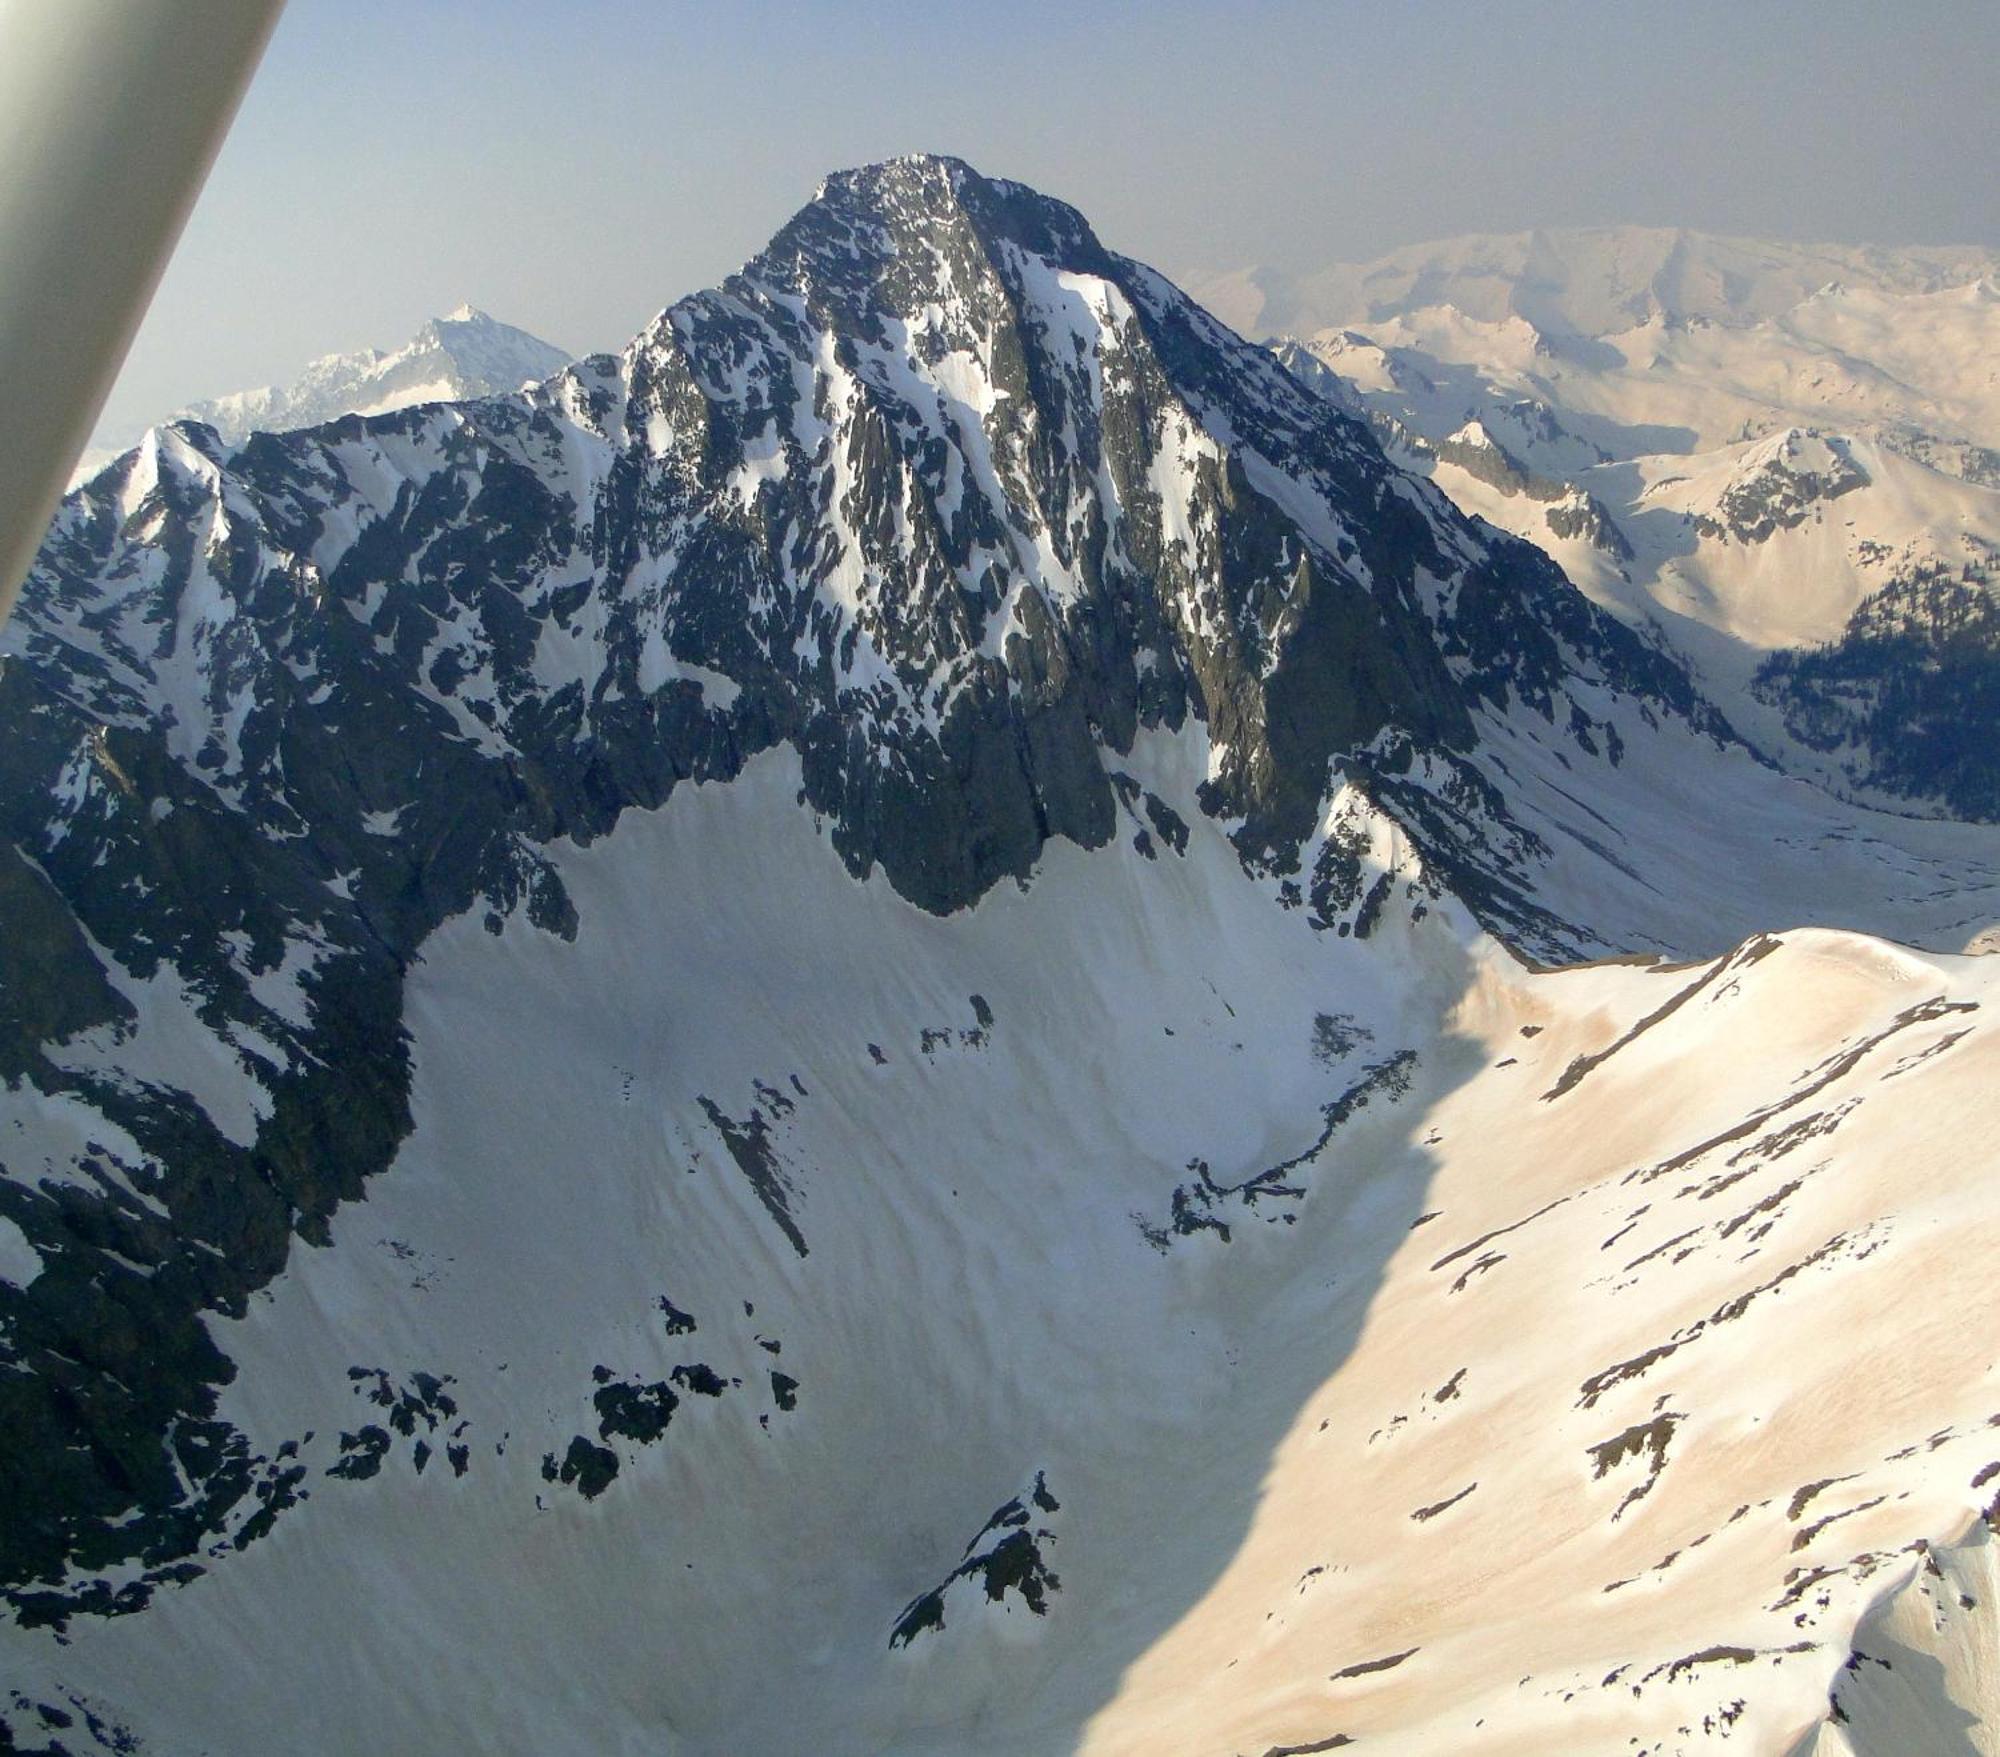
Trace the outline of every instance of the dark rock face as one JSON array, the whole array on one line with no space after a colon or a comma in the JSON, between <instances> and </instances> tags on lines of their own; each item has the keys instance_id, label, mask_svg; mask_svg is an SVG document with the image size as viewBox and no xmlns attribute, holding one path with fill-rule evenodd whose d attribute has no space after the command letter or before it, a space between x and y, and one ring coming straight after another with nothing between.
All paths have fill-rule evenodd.
<instances>
[{"instance_id":1,"label":"dark rock face","mask_svg":"<svg viewBox=\"0 0 2000 1757\"><path fill-rule=\"evenodd\" d=\"M1564 500L1546 510L1545 520L1552 533L1559 538L1581 538L1621 562L1634 559L1631 547L1609 512L1596 497L1581 489L1574 489Z\"/></svg>"},{"instance_id":2,"label":"dark rock face","mask_svg":"<svg viewBox=\"0 0 2000 1757\"><path fill-rule=\"evenodd\" d=\"M743 1385L741 1378L726 1378L704 1362L675 1364L665 1379L620 1378L601 1363L592 1368L589 1403L596 1420L597 1442L584 1434L573 1435L564 1453L546 1452L539 1469L543 1482L572 1488L587 1501L604 1493L618 1477L622 1458L614 1442L623 1446L626 1460L636 1455L637 1448L655 1445L664 1440L688 1396L717 1400ZM798 1381L775 1371L770 1376L775 1401L780 1412L795 1410ZM765 1340L763 1346L775 1353L781 1345Z\"/></svg>"},{"instance_id":3,"label":"dark rock face","mask_svg":"<svg viewBox=\"0 0 2000 1757\"><path fill-rule=\"evenodd\" d=\"M674 1390L665 1381L650 1384L604 1383L592 1398L600 1417L600 1437L608 1441L615 1436L645 1444L655 1441L665 1432L680 1401Z\"/></svg>"},{"instance_id":4,"label":"dark rock face","mask_svg":"<svg viewBox=\"0 0 2000 1757\"><path fill-rule=\"evenodd\" d=\"M1561 501L1569 492L1568 484L1534 471L1490 436L1473 439L1454 436L1442 440L1421 442L1440 461L1455 464L1469 474L1511 496L1522 496L1541 501Z\"/></svg>"},{"instance_id":5,"label":"dark rock face","mask_svg":"<svg viewBox=\"0 0 2000 1757\"><path fill-rule=\"evenodd\" d=\"M2000 617L1994 568L1969 566L1956 573L1934 566L1911 570L1859 605L1839 639L1819 648L1776 653L1759 668L1754 688L1760 698L1781 709L1788 732L1809 748L1841 755L1854 781L1905 796L1939 802L1956 818L2000 822L2000 756L1990 732L2000 721Z\"/></svg>"},{"instance_id":6,"label":"dark rock face","mask_svg":"<svg viewBox=\"0 0 2000 1757\"><path fill-rule=\"evenodd\" d=\"M1061 1511L1060 1504L1046 1486L1045 1473L1037 1471L1031 1490L999 1507L966 1548L964 1558L938 1586L910 1601L892 1629L889 1645L894 1649L946 1628L948 1595L961 1583L977 1588L984 1598L1000 1605L1015 1596L1036 1617L1048 1616L1050 1596L1059 1591L1062 1583L1049 1564L1046 1552L1056 1539L1056 1531L1041 1521Z\"/></svg>"},{"instance_id":7,"label":"dark rock face","mask_svg":"<svg viewBox=\"0 0 2000 1757\"><path fill-rule=\"evenodd\" d=\"M1142 729L1205 726L1215 754L1204 799L1253 866L1292 872L1339 773L1403 814L1436 867L1502 930L1546 931L1507 869L1525 846L1473 761L1479 710L1523 705L1573 741L1597 724L1564 690L1579 670L1655 712L1707 716L1683 675L1586 604L1539 553L1475 526L1389 464L1371 436L1140 265L1105 250L1074 210L949 160L919 159L838 175L742 274L667 311L620 356L588 359L532 391L224 445L199 424L163 429L65 502L25 592L0 669L0 1071L24 1099L71 1099L103 1123L64 1165L6 1164L0 1206L44 1264L26 1287L0 1282L0 1585L44 1591L110 1567L150 1580L243 1516L263 1461L214 1415L229 1372L201 1314L233 1313L389 1161L410 1126L401 978L427 932L473 908L570 934L576 911L540 850L557 836L589 841L690 778L729 780L753 754L787 742L844 861L940 913L1029 872L1051 836L1099 847L1119 824L1112 774ZM122 1042L152 1028L208 1032L242 1076L236 1103L104 1074ZM753 1123L739 1124L742 1170L803 1252ZM602 1450L583 1438L556 1474L602 1488Z\"/></svg>"},{"instance_id":8,"label":"dark rock face","mask_svg":"<svg viewBox=\"0 0 2000 1757\"><path fill-rule=\"evenodd\" d=\"M1844 438L1796 432L1785 436L1777 451L1756 470L1731 484L1712 515L1697 519L1696 526L1703 536L1753 544L1762 543L1778 531L1797 527L1820 505L1869 484L1869 477L1849 453Z\"/></svg>"},{"instance_id":9,"label":"dark rock face","mask_svg":"<svg viewBox=\"0 0 2000 1757\"><path fill-rule=\"evenodd\" d=\"M1408 1092L1417 1062L1416 1052L1405 1049L1368 1068L1359 1079L1321 1107L1322 1129L1306 1149L1229 1186L1215 1182L1206 1161L1196 1158L1185 1168L1195 1176L1174 1188L1165 1225L1139 1220L1141 1232L1158 1251L1168 1251L1176 1239L1211 1234L1225 1244L1231 1241L1234 1227L1252 1219L1289 1225L1297 1217L1286 1205L1302 1200L1307 1191L1297 1176L1323 1152L1338 1130L1377 1096L1392 1104ZM1341 1035L1336 1021L1323 1013L1319 1019L1332 1030L1332 1038L1320 1037L1319 1044L1337 1041Z\"/></svg>"},{"instance_id":10,"label":"dark rock face","mask_svg":"<svg viewBox=\"0 0 2000 1757\"><path fill-rule=\"evenodd\" d=\"M596 1499L618 1475L619 1457L608 1448L594 1445L581 1434L573 1437L564 1455L559 1462L553 1453L545 1455L541 1469L544 1481L573 1487L585 1500Z\"/></svg>"}]
</instances>

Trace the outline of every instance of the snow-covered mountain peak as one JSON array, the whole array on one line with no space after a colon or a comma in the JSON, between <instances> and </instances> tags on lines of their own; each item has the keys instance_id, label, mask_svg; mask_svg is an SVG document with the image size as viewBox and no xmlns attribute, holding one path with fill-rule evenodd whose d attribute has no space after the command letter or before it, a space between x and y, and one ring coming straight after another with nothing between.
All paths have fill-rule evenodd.
<instances>
[{"instance_id":1,"label":"snow-covered mountain peak","mask_svg":"<svg viewBox=\"0 0 2000 1757\"><path fill-rule=\"evenodd\" d=\"M1690 506L1702 534L1753 545L1803 522L1811 510L1869 485L1870 476L1855 456L1853 443L1844 437L1793 425L1742 447L1717 485Z\"/></svg>"},{"instance_id":2,"label":"snow-covered mountain peak","mask_svg":"<svg viewBox=\"0 0 2000 1757\"><path fill-rule=\"evenodd\" d=\"M2000 878L1991 831L1870 817L1760 763L1668 656L1588 603L1550 562L1391 461L1353 398L1338 408L1047 197L928 157L841 173L736 277L672 306L629 345L518 389L225 442L211 426L170 425L66 501L22 599L0 680L0 1366L3 1743L68 1702L174 1750L269 1751L305 1719L322 1749L758 1751L1329 1750L1382 1726L1410 1749L1566 1750L1604 1726L1805 1725L1821 1711L1878 1551L1950 1528L1983 1452L1980 1324L1955 1337L1943 1415L1891 1394L1906 1362L1813 1356L1798 1411L1835 1378L1863 1407L1830 1426L1766 1399L1778 1445L1746 1447L1743 1360L1908 1277L1986 1168L1927 1154L1921 1191L1886 1142L1988 1089L1979 973L1952 957L1876 957L1850 934L1766 936L1773 913L1953 948L1991 924ZM1603 510L1509 451L1596 455L1526 388L1492 408L1433 379L1431 466L1591 537ZM1713 1701L1713 1649L1754 1670L1750 1710ZM1953 1298L1990 1298L1976 1248L1950 1256ZM1728 1586L1663 1608L1653 1577L1677 1572ZM1813 1604L1774 1604L1808 1544ZM1795 1532L1799 1494L1852 1482Z\"/></svg>"},{"instance_id":3,"label":"snow-covered mountain peak","mask_svg":"<svg viewBox=\"0 0 2000 1757\"><path fill-rule=\"evenodd\" d=\"M996 272L1009 251L1036 259L1059 271L1101 273L1107 259L1085 219L1071 207L1017 184L983 177L960 159L922 154L843 171L826 178L815 197L723 291L744 280L774 293L824 301L829 314L866 324L886 312L916 318L935 305L950 313L971 298L974 319L993 315L979 305L978 287Z\"/></svg>"},{"instance_id":4,"label":"snow-covered mountain peak","mask_svg":"<svg viewBox=\"0 0 2000 1757\"><path fill-rule=\"evenodd\" d=\"M464 395L481 395L514 388L543 379L568 362L561 351L465 302L446 316L428 321L411 342L390 359L415 359L433 350L449 362L450 373L464 386Z\"/></svg>"},{"instance_id":5,"label":"snow-covered mountain peak","mask_svg":"<svg viewBox=\"0 0 2000 1757\"><path fill-rule=\"evenodd\" d=\"M187 406L168 419L198 421L215 429L227 444L237 444L256 431L290 431L334 420L348 413L376 414L424 402L455 401L513 390L545 378L569 362L569 354L466 303L445 317L429 319L405 345L391 351L370 348L324 355L310 362L290 384L241 391ZM106 458L101 449L86 459L85 473L93 473Z\"/></svg>"},{"instance_id":6,"label":"snow-covered mountain peak","mask_svg":"<svg viewBox=\"0 0 2000 1757\"><path fill-rule=\"evenodd\" d=\"M821 179L801 214L826 203L840 204L857 195L864 203L878 199L881 193L899 190L931 190L949 199L964 182L979 176L965 160L952 154L915 152L830 171Z\"/></svg>"},{"instance_id":7,"label":"snow-covered mountain peak","mask_svg":"<svg viewBox=\"0 0 2000 1757\"><path fill-rule=\"evenodd\" d=\"M1793 473L1833 471L1846 459L1851 447L1841 435L1826 433L1816 428L1792 425L1783 428L1752 444L1743 454L1742 463L1746 470L1781 468Z\"/></svg>"}]
</instances>

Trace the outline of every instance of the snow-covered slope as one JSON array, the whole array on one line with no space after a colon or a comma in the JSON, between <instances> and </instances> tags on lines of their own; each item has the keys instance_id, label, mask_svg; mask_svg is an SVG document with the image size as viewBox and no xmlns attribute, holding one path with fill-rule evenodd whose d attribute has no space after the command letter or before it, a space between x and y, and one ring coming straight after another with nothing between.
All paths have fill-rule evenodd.
<instances>
[{"instance_id":1,"label":"snow-covered slope","mask_svg":"<svg viewBox=\"0 0 2000 1757\"><path fill-rule=\"evenodd\" d=\"M1301 1405L1272 1456L1249 1530L1225 1573L1129 1675L1094 1750L1144 1749L1112 1726L1156 1703L1187 1749L1295 1749L1338 1735L1383 1752L1788 1750L1845 1683L1856 1616L1921 1573L1933 1548L1978 1527L1996 1473L1993 1301L1981 1263L1994 1226L1981 1133L1992 1070L1976 1024L1994 994L1989 971L1914 957L1846 935L1757 938L1721 962L1687 969L1609 967L1530 979L1483 967L1451 1022L1464 1078L1425 1109L1409 1140L1430 1162L1419 1223L1387 1262L1358 1339ZM1989 1702L1959 1689L1961 1711Z\"/></svg>"},{"instance_id":2,"label":"snow-covered slope","mask_svg":"<svg viewBox=\"0 0 2000 1757\"><path fill-rule=\"evenodd\" d=\"M1024 1753L1304 1749L1340 1736L1389 1752L1789 1749L1845 1682L1856 1625L1993 1495L1992 1234L1990 962L1925 958L1824 931L1757 940L1718 964L1526 973L1449 906L1415 911L1408 844L1377 824L1368 865L1400 877L1368 941L1317 933L1242 868L1193 801L1201 752L1168 739L1136 751L1140 772L1193 826L1186 855L1055 849L1032 885L939 920L848 876L795 797L797 762L777 753L554 859L580 915L573 943L513 916L494 937L466 916L427 940L409 986L415 1128L390 1171L216 1337L239 1369L219 1412L307 1503L233 1520L196 1578L130 1618L71 1620L69 1647L10 1638L16 1687L59 1707L78 1696L162 1750L264 1751L309 1721L317 1750Z\"/></svg>"},{"instance_id":3,"label":"snow-covered slope","mask_svg":"<svg viewBox=\"0 0 2000 1757\"><path fill-rule=\"evenodd\" d=\"M1537 551L1467 517L1330 403L1044 196L923 158L838 175L742 274L665 312L631 345L516 394L223 444L200 425L163 428L65 503L0 660L0 1422L0 1640L14 1743L237 1754L285 1748L757 1754L1704 1748L1786 1751L1825 1718L1870 1607L1985 1506L1987 1149L1984 944L2000 911L2000 831L1871 813L1759 761L1671 660L1577 593ZM1446 436L1482 479L1506 480L1487 426ZM1812 1343L1839 1300L1866 1342Z\"/></svg>"}]
</instances>

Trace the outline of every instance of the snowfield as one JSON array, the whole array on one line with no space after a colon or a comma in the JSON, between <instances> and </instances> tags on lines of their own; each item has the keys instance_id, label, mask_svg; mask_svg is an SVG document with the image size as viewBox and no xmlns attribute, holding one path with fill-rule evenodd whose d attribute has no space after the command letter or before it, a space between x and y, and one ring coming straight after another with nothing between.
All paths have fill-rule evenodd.
<instances>
[{"instance_id":1,"label":"snowfield","mask_svg":"<svg viewBox=\"0 0 2000 1757\"><path fill-rule=\"evenodd\" d=\"M469 916L435 934L410 982L418 1126L391 1172L227 1330L229 1420L309 1466L312 1504L142 1617L76 1624L62 1649L7 1636L15 1676L112 1706L160 1751L266 1751L310 1721L317 1751L1110 1752L1307 1750L1338 1735L1387 1752L1790 1749L1823 1719L1858 1639L1974 1532L2000 1456L1989 1114L1996 966L1822 929L1755 938L1717 960L1529 972L1448 904L1419 911L1404 885L1367 941L1314 932L1249 878L1205 819L1182 858L1055 849L1032 883L940 921L844 874L776 755L734 785L692 789L559 863L583 922L574 945L512 917L495 937ZM996 1509L1025 1496L1046 1591L1037 1615L1016 1586L948 1585L938 1625L891 1644L909 1606L947 1581ZM615 1385L679 1383L679 1408L651 1444L613 1436L616 1475L590 1499L542 1467L599 1430L600 1371ZM393 1428L373 1481L326 1478L363 1425L427 1374L454 1406ZM1150 782L1189 810L1199 751L1154 747ZM1952 1711L1913 1682L1895 1724ZM1948 1651L1992 1641L1982 1617Z\"/></svg>"}]
</instances>

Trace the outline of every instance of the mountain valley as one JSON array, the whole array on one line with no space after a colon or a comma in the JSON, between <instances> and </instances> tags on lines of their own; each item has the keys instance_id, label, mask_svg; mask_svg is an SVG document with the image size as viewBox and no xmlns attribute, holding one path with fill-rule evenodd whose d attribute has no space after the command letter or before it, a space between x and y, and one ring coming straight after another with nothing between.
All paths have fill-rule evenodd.
<instances>
[{"instance_id":1,"label":"mountain valley","mask_svg":"<svg viewBox=\"0 0 2000 1757\"><path fill-rule=\"evenodd\" d=\"M1935 749L1909 640L1988 663L1986 412L1968 379L1890 398L1673 395L1579 293L1560 338L1414 270L1412 294L1260 346L1034 190L928 156L838 173L738 276L667 308L632 342L500 393L233 436L172 422L71 492L0 645L0 1423L1 1749L205 1753L410 1751L945 1754L1742 1752L1877 1757L1990 1745L2000 1448L1991 1102L2000 857L1983 696ZM1866 299L1934 301L1938 332L1988 346L1954 263L1885 269ZM1720 315L1620 310L1667 351L1739 358ZM1746 323L1805 325L1788 269L1750 278Z\"/></svg>"}]
</instances>

